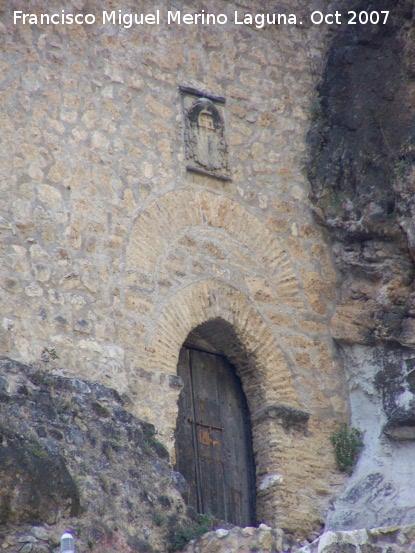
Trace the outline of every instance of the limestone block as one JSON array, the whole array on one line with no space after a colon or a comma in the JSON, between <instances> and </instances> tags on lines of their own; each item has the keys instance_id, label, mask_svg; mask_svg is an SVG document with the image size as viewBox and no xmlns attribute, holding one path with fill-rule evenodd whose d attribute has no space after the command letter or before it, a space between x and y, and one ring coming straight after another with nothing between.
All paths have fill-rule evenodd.
<instances>
[{"instance_id":1,"label":"limestone block","mask_svg":"<svg viewBox=\"0 0 415 553\"><path fill-rule=\"evenodd\" d=\"M3 283L2 283L4 288L9 292L14 293L18 293L21 291L21 287L20 283L18 279L13 277L8 277L4 279Z\"/></svg>"},{"instance_id":2,"label":"limestone block","mask_svg":"<svg viewBox=\"0 0 415 553\"><path fill-rule=\"evenodd\" d=\"M279 484L283 482L283 476L280 474L270 474L263 478L263 479L260 484L258 489L261 491L265 490L276 484Z\"/></svg>"},{"instance_id":3,"label":"limestone block","mask_svg":"<svg viewBox=\"0 0 415 553\"><path fill-rule=\"evenodd\" d=\"M371 306L366 302L358 302L356 301L351 304L338 306L334 315L331 321L331 328L332 336L339 341L361 344L367 343L373 330L375 323L372 317L371 310Z\"/></svg>"},{"instance_id":4,"label":"limestone block","mask_svg":"<svg viewBox=\"0 0 415 553\"><path fill-rule=\"evenodd\" d=\"M150 300L145 298L140 298L135 291L126 291L125 298L125 308L132 311L136 312L140 314L147 315L151 314L153 310L152 304Z\"/></svg>"},{"instance_id":5,"label":"limestone block","mask_svg":"<svg viewBox=\"0 0 415 553\"><path fill-rule=\"evenodd\" d=\"M44 221L41 226L41 233L43 242L47 245L50 244L54 243L56 239L56 228L55 224L51 221Z\"/></svg>"},{"instance_id":6,"label":"limestone block","mask_svg":"<svg viewBox=\"0 0 415 553\"><path fill-rule=\"evenodd\" d=\"M37 280L41 282L46 282L50 279L51 273L51 269L49 265L47 265L40 263L35 263L33 266L33 270L36 281Z\"/></svg>"},{"instance_id":7,"label":"limestone block","mask_svg":"<svg viewBox=\"0 0 415 553\"><path fill-rule=\"evenodd\" d=\"M34 161L29 167L27 172L29 177L34 181L37 182L42 182L44 179L44 172L42 168L35 162Z\"/></svg>"},{"instance_id":8,"label":"limestone block","mask_svg":"<svg viewBox=\"0 0 415 553\"><path fill-rule=\"evenodd\" d=\"M269 217L268 215L266 222L267 222L267 226L274 231L280 234L289 232L290 224L289 220L283 217L281 217L274 215L270 215Z\"/></svg>"},{"instance_id":9,"label":"limestone block","mask_svg":"<svg viewBox=\"0 0 415 553\"><path fill-rule=\"evenodd\" d=\"M111 235L108 239L108 240L105 241L104 246L105 247L121 254L124 244L124 237L115 235Z\"/></svg>"},{"instance_id":10,"label":"limestone block","mask_svg":"<svg viewBox=\"0 0 415 553\"><path fill-rule=\"evenodd\" d=\"M98 292L100 285L99 280L92 275L86 273L82 275L82 280L81 278L82 283L88 291L92 293L92 294L96 294Z\"/></svg>"},{"instance_id":11,"label":"limestone block","mask_svg":"<svg viewBox=\"0 0 415 553\"><path fill-rule=\"evenodd\" d=\"M3 230L11 230L12 228L12 224L5 218L1 216L0 217L0 229Z\"/></svg>"},{"instance_id":12,"label":"limestone block","mask_svg":"<svg viewBox=\"0 0 415 553\"><path fill-rule=\"evenodd\" d=\"M39 200L48 206L48 208L57 209L61 208L62 200L62 196L59 190L52 186L44 184L37 186L37 193Z\"/></svg>"},{"instance_id":13,"label":"limestone block","mask_svg":"<svg viewBox=\"0 0 415 553\"><path fill-rule=\"evenodd\" d=\"M74 249L78 249L81 247L82 243L82 235L81 230L78 226L70 225L65 229L65 235L68 240L70 243L72 248Z\"/></svg>"},{"instance_id":14,"label":"limestone block","mask_svg":"<svg viewBox=\"0 0 415 553\"><path fill-rule=\"evenodd\" d=\"M102 353L102 349L101 345L97 342L92 340L80 340L77 345L80 349L101 354Z\"/></svg>"},{"instance_id":15,"label":"limestone block","mask_svg":"<svg viewBox=\"0 0 415 553\"><path fill-rule=\"evenodd\" d=\"M76 124L78 119L79 113L77 110L73 109L66 108L61 110L60 114L60 118L62 122L68 123L72 125Z\"/></svg>"},{"instance_id":16,"label":"limestone block","mask_svg":"<svg viewBox=\"0 0 415 553\"><path fill-rule=\"evenodd\" d=\"M322 316L326 316L327 314L327 306L326 301L325 301L321 299L313 293L311 292L306 292L306 296L308 300L309 304L310 307L315 314Z\"/></svg>"},{"instance_id":17,"label":"limestone block","mask_svg":"<svg viewBox=\"0 0 415 553\"><path fill-rule=\"evenodd\" d=\"M93 330L91 321L84 319L77 319L79 320L75 321L73 327L74 331L79 333L86 334L90 334Z\"/></svg>"},{"instance_id":18,"label":"limestone block","mask_svg":"<svg viewBox=\"0 0 415 553\"><path fill-rule=\"evenodd\" d=\"M99 149L108 150L109 146L109 142L108 138L101 133L97 131L94 131L92 137L92 146Z\"/></svg>"},{"instance_id":19,"label":"limestone block","mask_svg":"<svg viewBox=\"0 0 415 553\"><path fill-rule=\"evenodd\" d=\"M43 289L39 286L34 283L31 284L25 287L25 294L30 297L39 297L43 295Z\"/></svg>"},{"instance_id":20,"label":"limestone block","mask_svg":"<svg viewBox=\"0 0 415 553\"><path fill-rule=\"evenodd\" d=\"M23 229L31 229L34 225L33 219L31 213L31 202L26 200L18 199L13 202L12 206L14 217L14 222L17 227Z\"/></svg>"},{"instance_id":21,"label":"limestone block","mask_svg":"<svg viewBox=\"0 0 415 553\"><path fill-rule=\"evenodd\" d=\"M114 321L109 319L104 322L95 324L95 333L96 339L101 341L104 340L109 340L114 341L116 336L116 327Z\"/></svg>"},{"instance_id":22,"label":"limestone block","mask_svg":"<svg viewBox=\"0 0 415 553\"><path fill-rule=\"evenodd\" d=\"M272 302L273 298L273 294L271 290L269 285L265 279L249 278L245 280L251 294L255 300L261 303L267 303Z\"/></svg>"}]
</instances>

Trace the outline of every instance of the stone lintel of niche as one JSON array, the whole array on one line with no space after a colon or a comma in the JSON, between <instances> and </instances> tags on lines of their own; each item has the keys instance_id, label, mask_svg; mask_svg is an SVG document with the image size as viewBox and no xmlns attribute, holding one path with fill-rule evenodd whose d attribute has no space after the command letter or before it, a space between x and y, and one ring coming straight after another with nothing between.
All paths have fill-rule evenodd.
<instances>
[{"instance_id":1,"label":"stone lintel of niche","mask_svg":"<svg viewBox=\"0 0 415 553\"><path fill-rule=\"evenodd\" d=\"M199 97L203 97L208 99L214 102L225 104L226 102L226 98L220 96L216 96L205 92L203 92L191 87L178 85L179 90L182 94L186 94L193 95Z\"/></svg>"},{"instance_id":2,"label":"stone lintel of niche","mask_svg":"<svg viewBox=\"0 0 415 553\"><path fill-rule=\"evenodd\" d=\"M309 413L298 409L278 404L273 404L264 407L255 412L251 418L253 426L268 419L281 419L284 428L289 428L299 426L303 427L308 422L310 415Z\"/></svg>"},{"instance_id":3,"label":"stone lintel of niche","mask_svg":"<svg viewBox=\"0 0 415 553\"><path fill-rule=\"evenodd\" d=\"M213 177L220 180L227 181L232 181L232 179L230 176L218 173L212 173L206 170L204 170L200 168L188 165L187 164L186 169L187 171L210 177Z\"/></svg>"}]
</instances>

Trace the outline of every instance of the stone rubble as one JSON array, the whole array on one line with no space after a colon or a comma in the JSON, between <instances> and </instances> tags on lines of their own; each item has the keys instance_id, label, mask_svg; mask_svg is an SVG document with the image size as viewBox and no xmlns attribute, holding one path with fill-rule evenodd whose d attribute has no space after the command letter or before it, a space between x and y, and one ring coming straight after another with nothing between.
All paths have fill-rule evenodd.
<instances>
[{"instance_id":1,"label":"stone rubble","mask_svg":"<svg viewBox=\"0 0 415 553\"><path fill-rule=\"evenodd\" d=\"M411 553L415 552L415 525L400 527L384 527L367 530L363 529L359 530L340 532L326 532L311 543L298 543L302 541L286 534L280 529L272 529L266 525L262 524L257 528L250 527L244 528L234 528L230 530L221 529L205 534L197 541L193 541L184 549L184 553Z\"/></svg>"}]
</instances>

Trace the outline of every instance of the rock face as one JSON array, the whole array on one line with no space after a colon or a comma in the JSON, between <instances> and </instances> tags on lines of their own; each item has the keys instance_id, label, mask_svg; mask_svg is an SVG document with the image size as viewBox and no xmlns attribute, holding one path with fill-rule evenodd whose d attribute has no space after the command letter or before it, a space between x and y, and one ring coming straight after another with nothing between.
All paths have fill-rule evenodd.
<instances>
[{"instance_id":1,"label":"rock face","mask_svg":"<svg viewBox=\"0 0 415 553\"><path fill-rule=\"evenodd\" d=\"M186 484L178 474L171 471L166 450L156 438L154 426L136 419L124 408L129 401L114 390L97 383L51 374L43 370L0 358L1 395L0 408L0 516L2 548L9 552L20 551L24 545L26 551L52 551L64 531L69 529L75 534L77 551L87 551L95 547L103 551L167 551L169 547L166 537L169 531L188 523L185 506L178 490L185 491Z\"/></svg>"},{"instance_id":2,"label":"rock face","mask_svg":"<svg viewBox=\"0 0 415 553\"><path fill-rule=\"evenodd\" d=\"M25 440L20 434L9 432L6 428L2 428L1 433L2 444L1 448L0 467L2 482L0 513L0 523L17 522L34 522L45 521L51 523L55 522L67 512L70 516L77 516L80 511L79 493L76 485L67 468L63 459L59 454L55 453L47 457L45 451L39 448L37 441Z\"/></svg>"},{"instance_id":3,"label":"rock face","mask_svg":"<svg viewBox=\"0 0 415 553\"><path fill-rule=\"evenodd\" d=\"M329 229L342 284L340 300L332 319L332 335L340 345L349 381L352 421L364 431L365 446L355 471L334 510L328 517L327 526L335 529L415 522L415 503L413 495L415 445L414 441L415 400L414 391L415 342L414 245L415 174L413 170L414 152L415 74L413 2L395 1L392 11L390 2L379 0L370 4L373 10L390 10L388 24L375 26L349 26L338 34L332 43L320 89L320 98L316 112L316 120L310 131L311 160L309 170L315 213L322 224Z\"/></svg>"}]
</instances>

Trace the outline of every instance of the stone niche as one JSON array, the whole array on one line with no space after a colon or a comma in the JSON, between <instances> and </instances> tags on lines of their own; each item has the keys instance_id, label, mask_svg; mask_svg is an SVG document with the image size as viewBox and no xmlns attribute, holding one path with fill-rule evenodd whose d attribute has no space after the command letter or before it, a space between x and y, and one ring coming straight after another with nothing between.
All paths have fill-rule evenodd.
<instances>
[{"instance_id":1,"label":"stone niche","mask_svg":"<svg viewBox=\"0 0 415 553\"><path fill-rule=\"evenodd\" d=\"M228 148L225 130L225 98L207 94L188 87L179 87L181 97L185 126L184 140L185 146L186 167L187 171L198 173L226 181L231 180L228 158Z\"/></svg>"}]
</instances>

